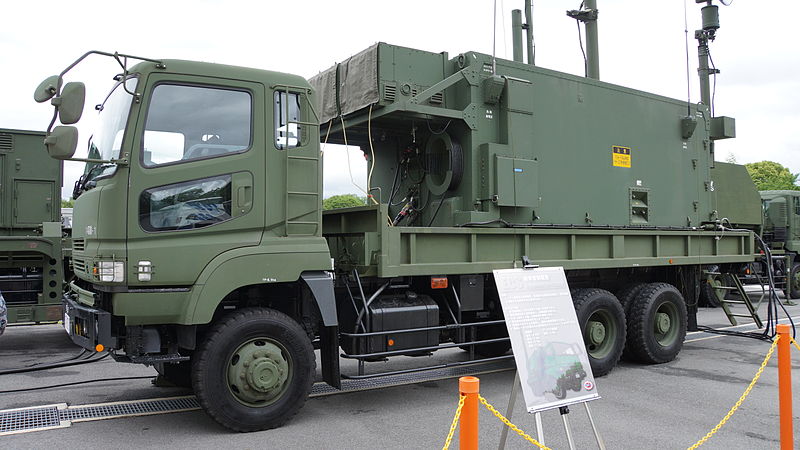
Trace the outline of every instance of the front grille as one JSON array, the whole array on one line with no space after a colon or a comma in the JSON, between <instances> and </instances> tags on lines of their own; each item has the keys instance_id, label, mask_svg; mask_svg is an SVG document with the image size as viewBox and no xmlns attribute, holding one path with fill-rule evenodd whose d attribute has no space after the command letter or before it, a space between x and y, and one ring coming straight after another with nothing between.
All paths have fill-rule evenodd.
<instances>
[{"instance_id":1,"label":"front grille","mask_svg":"<svg viewBox=\"0 0 800 450\"><path fill-rule=\"evenodd\" d=\"M85 240L83 239L73 239L72 244L72 250L76 252L83 252L85 249Z\"/></svg>"}]
</instances>

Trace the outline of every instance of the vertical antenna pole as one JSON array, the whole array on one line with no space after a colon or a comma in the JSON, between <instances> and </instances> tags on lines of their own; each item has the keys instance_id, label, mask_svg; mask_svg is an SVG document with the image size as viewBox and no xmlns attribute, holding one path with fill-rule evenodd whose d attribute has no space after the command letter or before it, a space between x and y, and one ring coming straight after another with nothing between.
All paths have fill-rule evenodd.
<instances>
[{"instance_id":1,"label":"vertical antenna pole","mask_svg":"<svg viewBox=\"0 0 800 450\"><path fill-rule=\"evenodd\" d=\"M531 65L535 65L535 54L533 42L533 35L532 12L532 0L525 0L525 23L524 27L526 31L527 62L527 63Z\"/></svg>"},{"instance_id":2,"label":"vertical antenna pole","mask_svg":"<svg viewBox=\"0 0 800 450\"><path fill-rule=\"evenodd\" d=\"M516 9L512 11L512 30L513 52L513 60L516 62L523 62L522 45L522 26L521 11Z\"/></svg>"},{"instance_id":3,"label":"vertical antenna pole","mask_svg":"<svg viewBox=\"0 0 800 450\"><path fill-rule=\"evenodd\" d=\"M599 79L599 45L598 40L597 9L596 0L585 0L585 7L590 13L590 17L585 22L587 50L587 77L595 79Z\"/></svg>"}]
</instances>

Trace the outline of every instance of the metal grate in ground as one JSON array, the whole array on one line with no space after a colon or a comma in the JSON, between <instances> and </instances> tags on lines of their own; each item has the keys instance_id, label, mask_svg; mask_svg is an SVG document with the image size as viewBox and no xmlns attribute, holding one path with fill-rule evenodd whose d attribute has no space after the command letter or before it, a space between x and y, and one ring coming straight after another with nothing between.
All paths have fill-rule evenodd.
<instances>
[{"instance_id":1,"label":"metal grate in ground","mask_svg":"<svg viewBox=\"0 0 800 450\"><path fill-rule=\"evenodd\" d=\"M0 436L59 428L69 427L73 423L127 417L162 414L199 410L200 406L194 396L163 398L70 406L59 404L4 410L0 411ZM432 381L441 380L470 375L477 375L514 369L514 361L510 359L477 365L435 369L420 372L383 376L378 378L353 380L349 379L342 380L342 390L337 390L324 383L317 383L313 386L310 396L317 397Z\"/></svg>"},{"instance_id":2,"label":"metal grate in ground","mask_svg":"<svg viewBox=\"0 0 800 450\"><path fill-rule=\"evenodd\" d=\"M57 404L34 407L13 409L0 411L0 436L27 432L37 430L42 430L67 427L70 423L63 423L60 418L60 410L67 408L67 404Z\"/></svg>"}]
</instances>

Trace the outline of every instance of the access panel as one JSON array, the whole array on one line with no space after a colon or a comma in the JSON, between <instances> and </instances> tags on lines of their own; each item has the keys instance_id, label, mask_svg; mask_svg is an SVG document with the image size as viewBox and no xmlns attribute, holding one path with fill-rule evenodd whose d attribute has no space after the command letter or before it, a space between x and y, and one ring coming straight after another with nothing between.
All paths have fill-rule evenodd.
<instances>
[{"instance_id":1,"label":"access panel","mask_svg":"<svg viewBox=\"0 0 800 450\"><path fill-rule=\"evenodd\" d=\"M13 219L15 227L35 226L45 222L53 221L54 195L54 183L50 181L22 180L15 180L14 185L14 194Z\"/></svg>"}]
</instances>

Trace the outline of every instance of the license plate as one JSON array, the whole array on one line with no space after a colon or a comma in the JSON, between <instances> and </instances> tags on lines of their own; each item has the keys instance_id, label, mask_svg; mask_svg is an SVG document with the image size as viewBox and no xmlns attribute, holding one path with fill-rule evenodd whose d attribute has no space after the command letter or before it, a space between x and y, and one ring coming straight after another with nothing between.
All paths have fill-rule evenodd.
<instances>
[{"instance_id":1,"label":"license plate","mask_svg":"<svg viewBox=\"0 0 800 450\"><path fill-rule=\"evenodd\" d=\"M71 325L70 318L68 312L64 312L63 324L64 328L67 333L67 334L71 336Z\"/></svg>"}]
</instances>

